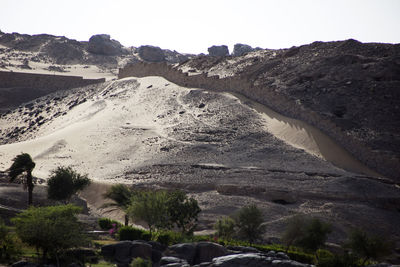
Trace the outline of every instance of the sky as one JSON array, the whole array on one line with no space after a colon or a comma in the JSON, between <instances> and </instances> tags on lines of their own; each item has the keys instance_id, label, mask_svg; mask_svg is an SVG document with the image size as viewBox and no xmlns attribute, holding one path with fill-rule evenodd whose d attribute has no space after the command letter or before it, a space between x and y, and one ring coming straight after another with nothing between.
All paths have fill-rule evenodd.
<instances>
[{"instance_id":1,"label":"sky","mask_svg":"<svg viewBox=\"0 0 400 267\"><path fill-rule=\"evenodd\" d=\"M44 33L67 37L81 41L87 41L92 35L106 33L126 46L154 45L166 49L176 50L182 53L207 53L207 48L213 45L228 45L231 52L235 43L242 43L257 47L278 49L306 44L316 41L334 41L352 38L364 42L400 43L400 0L198 0L67 0L0 0L0 30L8 33L15 32L27 34L39 34Z\"/></svg>"}]
</instances>

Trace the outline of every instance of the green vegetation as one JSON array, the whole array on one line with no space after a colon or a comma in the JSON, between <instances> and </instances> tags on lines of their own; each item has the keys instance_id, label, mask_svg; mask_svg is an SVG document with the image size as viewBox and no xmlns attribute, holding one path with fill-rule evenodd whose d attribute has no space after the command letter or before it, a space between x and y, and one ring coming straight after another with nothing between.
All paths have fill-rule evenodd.
<instances>
[{"instance_id":1,"label":"green vegetation","mask_svg":"<svg viewBox=\"0 0 400 267\"><path fill-rule=\"evenodd\" d=\"M20 239L24 242L42 251L42 258L43 262L46 262L48 253L56 257L58 262L59 257L59 253L66 249L82 245L85 238L82 232L82 228L75 215L80 212L81 208L71 205L64 205L62 206L40 207L32 207L19 214L14 218L12 220L15 225L15 230Z\"/></svg>"},{"instance_id":2,"label":"green vegetation","mask_svg":"<svg viewBox=\"0 0 400 267\"><path fill-rule=\"evenodd\" d=\"M198 215L201 211L200 206L199 208L198 203L194 198L190 198L182 191L178 190L167 194L169 195L166 203L168 216L171 223L176 225L177 229L181 229L182 234L192 234L197 224L198 219Z\"/></svg>"},{"instance_id":3,"label":"green vegetation","mask_svg":"<svg viewBox=\"0 0 400 267\"><path fill-rule=\"evenodd\" d=\"M10 260L14 259L20 255L21 253L21 246L20 242L16 236L10 232L9 228L5 225L3 221L0 219L0 261L5 260Z\"/></svg>"},{"instance_id":4,"label":"green vegetation","mask_svg":"<svg viewBox=\"0 0 400 267\"><path fill-rule=\"evenodd\" d=\"M358 256L362 259L362 266L370 259L378 260L383 257L391 254L391 246L390 242L384 240L384 239L377 236L369 236L366 232L359 230L355 230L350 234L349 242L345 245L349 248Z\"/></svg>"},{"instance_id":5,"label":"green vegetation","mask_svg":"<svg viewBox=\"0 0 400 267\"><path fill-rule=\"evenodd\" d=\"M214 226L217 236L226 240L230 240L233 238L236 231L235 230L235 222L232 218L228 217L222 217L224 218L218 220Z\"/></svg>"},{"instance_id":6,"label":"green vegetation","mask_svg":"<svg viewBox=\"0 0 400 267\"><path fill-rule=\"evenodd\" d=\"M174 226L181 230L182 234L192 234L197 224L197 217L201 210L200 209L197 202L194 198L188 198L184 192L180 191L169 192L165 191L137 191L133 193L128 209L128 213L132 218L146 222L149 228L150 234L153 235L154 231L158 231L172 228Z\"/></svg>"},{"instance_id":7,"label":"green vegetation","mask_svg":"<svg viewBox=\"0 0 400 267\"><path fill-rule=\"evenodd\" d=\"M302 230L301 229L302 234L297 240L296 238L295 244L303 248L307 251L316 253L319 248L325 244L328 234L331 233L331 225L327 223L323 222L316 218L310 218L305 224Z\"/></svg>"},{"instance_id":8,"label":"green vegetation","mask_svg":"<svg viewBox=\"0 0 400 267\"><path fill-rule=\"evenodd\" d=\"M69 202L70 198L79 191L83 190L83 189L89 185L91 181L86 175L82 175L78 173L70 167L57 167L57 169L53 170L49 179L47 182L48 188L48 198L50 199L64 201Z\"/></svg>"},{"instance_id":9,"label":"green vegetation","mask_svg":"<svg viewBox=\"0 0 400 267\"><path fill-rule=\"evenodd\" d=\"M119 240L123 241L124 240L146 240L143 238L146 238L145 234L145 230L129 226L123 226L118 230L118 234Z\"/></svg>"},{"instance_id":10,"label":"green vegetation","mask_svg":"<svg viewBox=\"0 0 400 267\"><path fill-rule=\"evenodd\" d=\"M238 229L238 235L239 237L252 243L257 240L260 239L261 235L265 232L265 228L262 224L264 220L261 210L255 205L252 205L241 208L234 217L235 222Z\"/></svg>"},{"instance_id":11,"label":"green vegetation","mask_svg":"<svg viewBox=\"0 0 400 267\"><path fill-rule=\"evenodd\" d=\"M99 217L98 222L100 229L104 230L108 230L112 229L114 224L119 228L122 225L118 221L109 219L110 218L100 218Z\"/></svg>"},{"instance_id":12,"label":"green vegetation","mask_svg":"<svg viewBox=\"0 0 400 267\"><path fill-rule=\"evenodd\" d=\"M130 265L130 267L152 267L152 262L149 260L143 259L139 257L140 258L135 258Z\"/></svg>"},{"instance_id":13,"label":"green vegetation","mask_svg":"<svg viewBox=\"0 0 400 267\"><path fill-rule=\"evenodd\" d=\"M106 207L117 207L121 209L125 212L125 226L128 226L129 222L129 216L127 213L128 207L131 201L132 194L133 194L131 190L125 185L121 184L116 184L111 187L104 195L104 197L113 200L113 203L108 203L103 206Z\"/></svg>"},{"instance_id":14,"label":"green vegetation","mask_svg":"<svg viewBox=\"0 0 400 267\"><path fill-rule=\"evenodd\" d=\"M166 229L170 228L170 222L169 217L167 211L167 206L168 196L165 191L138 191L131 197L131 202L128 208L128 213L131 217L136 219L141 220L147 223L151 236L155 230Z\"/></svg>"},{"instance_id":15,"label":"green vegetation","mask_svg":"<svg viewBox=\"0 0 400 267\"><path fill-rule=\"evenodd\" d=\"M11 183L12 182L19 176L24 173L26 173L26 178L25 180L28 191L28 204L31 205L32 203L32 194L34 186L33 181L32 172L36 164L33 161L30 155L26 153L20 153L22 154L18 155L12 160L13 162L9 170L9 175Z\"/></svg>"}]
</instances>

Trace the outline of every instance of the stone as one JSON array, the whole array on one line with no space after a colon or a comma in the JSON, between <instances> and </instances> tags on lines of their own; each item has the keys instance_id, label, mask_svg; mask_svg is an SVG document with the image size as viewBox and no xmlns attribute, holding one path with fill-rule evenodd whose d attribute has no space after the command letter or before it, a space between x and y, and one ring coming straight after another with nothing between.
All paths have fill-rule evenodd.
<instances>
[{"instance_id":1,"label":"stone","mask_svg":"<svg viewBox=\"0 0 400 267\"><path fill-rule=\"evenodd\" d=\"M171 256L186 260L189 264L192 264L194 260L196 252L196 245L193 243L181 243L183 244L178 244L170 246L165 253L166 256Z\"/></svg>"},{"instance_id":2,"label":"stone","mask_svg":"<svg viewBox=\"0 0 400 267\"><path fill-rule=\"evenodd\" d=\"M228 252L226 248L218 244L210 242L198 242L196 246L196 254L194 260L194 264L198 264L204 262L211 262L213 258L224 256L228 254Z\"/></svg>"},{"instance_id":3,"label":"stone","mask_svg":"<svg viewBox=\"0 0 400 267\"><path fill-rule=\"evenodd\" d=\"M212 261L212 267L241 267L245 266L258 267L263 267L272 266L271 264L271 260L263 255L259 253L240 253L242 254L238 254L225 256L214 258Z\"/></svg>"},{"instance_id":4,"label":"stone","mask_svg":"<svg viewBox=\"0 0 400 267\"><path fill-rule=\"evenodd\" d=\"M247 53L254 51L255 49L254 50L251 46L244 44L242 44L238 43L234 45L234 47L232 55L235 56L242 56Z\"/></svg>"},{"instance_id":5,"label":"stone","mask_svg":"<svg viewBox=\"0 0 400 267\"><path fill-rule=\"evenodd\" d=\"M269 266L289 267L308 267L311 265L307 264L303 264L295 261L287 260L273 260L271 265Z\"/></svg>"},{"instance_id":6,"label":"stone","mask_svg":"<svg viewBox=\"0 0 400 267\"><path fill-rule=\"evenodd\" d=\"M10 266L15 267L35 267L39 266L39 265L35 263L31 263L26 261L20 260L22 261L19 261L15 263L14 263Z\"/></svg>"},{"instance_id":7,"label":"stone","mask_svg":"<svg viewBox=\"0 0 400 267\"><path fill-rule=\"evenodd\" d=\"M110 35L106 34L100 34L98 35L94 35L89 39L88 48L87 48L90 53L104 55L110 56L121 55L123 52L122 46L118 41L110 39Z\"/></svg>"},{"instance_id":8,"label":"stone","mask_svg":"<svg viewBox=\"0 0 400 267\"><path fill-rule=\"evenodd\" d=\"M227 56L229 55L229 51L227 46L226 45L223 45L219 46L212 46L208 48L209 55L212 56Z\"/></svg>"},{"instance_id":9,"label":"stone","mask_svg":"<svg viewBox=\"0 0 400 267\"><path fill-rule=\"evenodd\" d=\"M227 249L234 251L244 252L249 253L247 252L256 253L262 253L257 249L252 247L238 246L228 246Z\"/></svg>"},{"instance_id":10,"label":"stone","mask_svg":"<svg viewBox=\"0 0 400 267\"><path fill-rule=\"evenodd\" d=\"M152 247L151 245L144 242L142 242L132 241L131 244L130 252L130 256L133 258L135 258L139 257L145 259L151 259L152 257Z\"/></svg>"},{"instance_id":11,"label":"stone","mask_svg":"<svg viewBox=\"0 0 400 267\"><path fill-rule=\"evenodd\" d=\"M189 263L185 260L175 257L172 257L170 256L168 257L162 257L160 261L160 266L162 266L172 264L178 263L183 264L187 264Z\"/></svg>"},{"instance_id":12,"label":"stone","mask_svg":"<svg viewBox=\"0 0 400 267\"><path fill-rule=\"evenodd\" d=\"M101 248L101 254L107 259L116 262L119 266L123 266L127 265L131 262L132 258L140 257L144 259L152 259L152 246L145 242L131 241L122 241L115 244L106 245Z\"/></svg>"},{"instance_id":13,"label":"stone","mask_svg":"<svg viewBox=\"0 0 400 267\"><path fill-rule=\"evenodd\" d=\"M158 47L146 45L145 46L141 46L138 48L138 52L141 59L145 61L154 62L161 62L165 61L165 56L163 50L159 47Z\"/></svg>"}]
</instances>

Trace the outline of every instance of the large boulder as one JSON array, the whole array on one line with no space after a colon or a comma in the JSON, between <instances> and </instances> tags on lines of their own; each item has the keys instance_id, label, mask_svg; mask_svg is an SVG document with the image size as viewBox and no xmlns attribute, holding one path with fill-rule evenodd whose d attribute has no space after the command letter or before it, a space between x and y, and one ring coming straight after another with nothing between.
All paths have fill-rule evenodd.
<instances>
[{"instance_id":1,"label":"large boulder","mask_svg":"<svg viewBox=\"0 0 400 267\"><path fill-rule=\"evenodd\" d=\"M146 46L141 46L138 48L138 52L141 59L145 61L154 62L161 62L165 61L165 55L163 51L160 47L145 45Z\"/></svg>"},{"instance_id":2,"label":"large boulder","mask_svg":"<svg viewBox=\"0 0 400 267\"><path fill-rule=\"evenodd\" d=\"M219 46L212 46L208 48L209 55L212 56L225 56L229 55L229 50L227 46L226 45L223 45Z\"/></svg>"},{"instance_id":3,"label":"large boulder","mask_svg":"<svg viewBox=\"0 0 400 267\"><path fill-rule=\"evenodd\" d=\"M210 242L198 242L196 246L196 254L194 260L194 264L198 264L204 262L211 262L213 258L224 256L228 254L228 252L226 248L218 244Z\"/></svg>"},{"instance_id":4,"label":"large boulder","mask_svg":"<svg viewBox=\"0 0 400 267\"><path fill-rule=\"evenodd\" d=\"M123 52L122 46L118 41L110 39L110 35L104 34L101 34L97 35L93 35L89 40L88 46L88 50L90 53L104 55L110 56L115 55L121 55Z\"/></svg>"},{"instance_id":5,"label":"large boulder","mask_svg":"<svg viewBox=\"0 0 400 267\"><path fill-rule=\"evenodd\" d=\"M212 262L211 266L216 267L239 267L246 266L259 267L263 267L272 266L272 259L258 253L246 253L242 254L238 254L219 257L213 259Z\"/></svg>"},{"instance_id":6,"label":"large boulder","mask_svg":"<svg viewBox=\"0 0 400 267\"><path fill-rule=\"evenodd\" d=\"M244 44L242 44L238 43L234 45L233 54L233 56L241 56L247 53L254 51L254 50L251 46Z\"/></svg>"},{"instance_id":7,"label":"large boulder","mask_svg":"<svg viewBox=\"0 0 400 267\"><path fill-rule=\"evenodd\" d=\"M101 248L101 254L107 259L117 263L118 266L128 266L132 259L138 257L146 259L153 259L153 253L152 246L146 242L132 241L122 241L115 244L106 245Z\"/></svg>"},{"instance_id":8,"label":"large boulder","mask_svg":"<svg viewBox=\"0 0 400 267\"><path fill-rule=\"evenodd\" d=\"M193 264L196 253L196 245L193 243L180 243L182 244L178 244L170 246L164 254L167 256L170 256L186 260L188 263Z\"/></svg>"}]
</instances>

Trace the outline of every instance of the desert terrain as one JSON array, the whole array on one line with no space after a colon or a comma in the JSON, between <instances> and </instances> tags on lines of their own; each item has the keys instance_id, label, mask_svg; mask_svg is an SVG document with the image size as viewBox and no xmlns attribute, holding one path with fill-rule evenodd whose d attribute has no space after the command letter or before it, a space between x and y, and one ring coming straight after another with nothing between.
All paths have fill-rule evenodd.
<instances>
[{"instance_id":1,"label":"desert terrain","mask_svg":"<svg viewBox=\"0 0 400 267\"><path fill-rule=\"evenodd\" d=\"M54 74L54 66L68 74L92 78L106 78L106 82L55 92L40 96L10 109L0 115L0 171L6 171L14 157L22 152L30 153L36 163L33 175L45 180L56 166L71 166L79 172L88 174L96 183L82 194L94 215L104 215L108 211L101 208L101 194L110 184L123 183L137 187L183 189L197 199L202 209L198 231L211 230L214 222L221 216L232 214L242 206L254 203L262 209L267 227L265 239L275 240L284 230L286 220L297 214L314 216L333 223L334 229L329 242L341 243L352 228L363 228L400 241L400 189L395 167L384 172L369 161L362 157L336 139L316 123L312 124L283 114L239 93L223 92L182 86L159 76L117 78L117 68L136 61L146 61L132 48L122 48L119 55L98 55L85 50L88 45L47 36L34 47L15 41L19 38L29 44L39 38L2 35L0 39L1 49L1 71L26 71L23 66L28 64L33 72ZM303 48L273 51L260 50L236 57L221 57L199 56L177 62L171 61L174 67L190 74L203 73L225 77L235 75L253 75L252 81L258 84L274 78L270 85L277 92L294 98L323 116L347 127L342 132L372 146L377 156L381 153L391 156L394 163L400 157L397 149L399 120L396 115L399 77L396 65L390 67L394 74L381 78L382 82L390 84L387 90L394 97L378 99L377 107L373 107L374 98L366 100L370 110L381 109L389 101L394 101L385 111L393 122L381 120L372 113L361 114L361 108L351 113L352 103L343 110L343 106L350 98L355 101L364 97L354 91L336 91L329 85L331 96L322 97L314 92L314 82L328 82L331 74L344 64L340 61L331 64L338 68L329 70L329 77L315 75L307 81L307 90L302 87L306 83L293 80L301 75L293 71L302 54L318 53L318 44ZM80 52L81 57L73 57L69 62L58 59L45 49L52 43L55 48L61 40ZM385 60L397 63L398 53L388 59L376 60L384 70ZM337 105L320 104L319 97L342 103ZM3 193L0 198L0 205L11 205ZM288 86L287 75L291 75L291 81L299 86ZM336 116L335 108L340 108L341 116ZM41 58L36 63L31 62L34 56ZM303 93L289 91L300 87ZM356 57L354 65L365 59ZM321 107L335 109L328 112ZM283 72L275 66L288 69ZM309 68L318 63L308 63ZM357 96L355 100L346 94ZM397 47L386 50L396 51Z\"/></svg>"}]
</instances>

